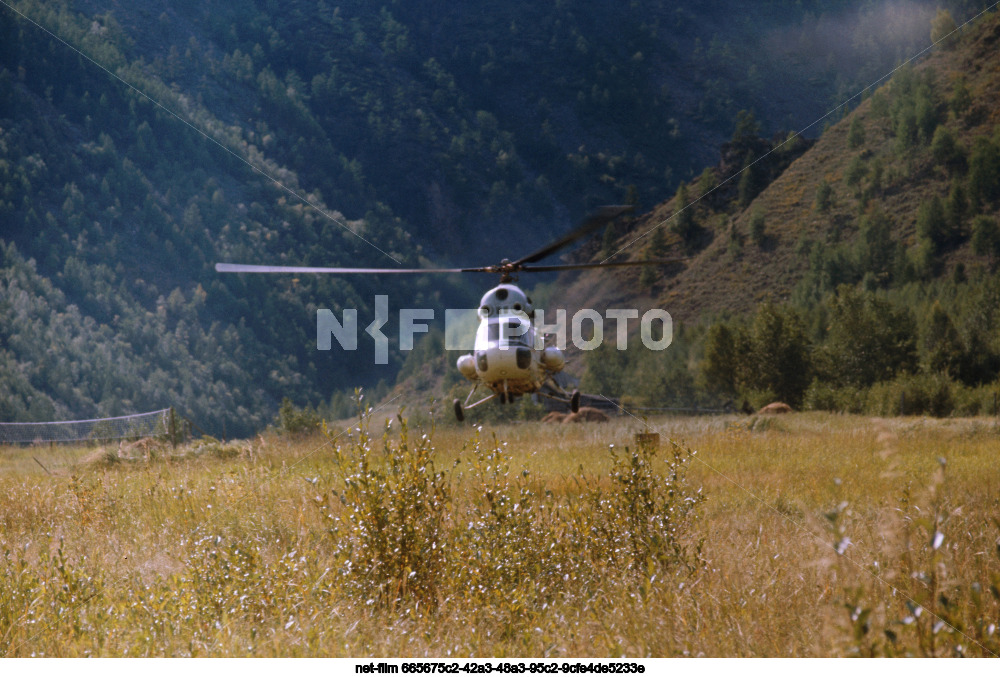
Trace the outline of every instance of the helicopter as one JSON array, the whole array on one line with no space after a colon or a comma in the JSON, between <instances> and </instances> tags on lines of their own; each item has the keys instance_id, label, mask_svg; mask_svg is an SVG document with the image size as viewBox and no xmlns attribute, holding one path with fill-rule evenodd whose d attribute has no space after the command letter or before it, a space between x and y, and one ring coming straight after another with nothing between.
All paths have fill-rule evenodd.
<instances>
[{"instance_id":1,"label":"helicopter","mask_svg":"<svg viewBox=\"0 0 1000 677\"><path fill-rule=\"evenodd\" d=\"M565 366L565 355L559 347L550 344L535 325L535 307L530 297L515 283L519 274L676 263L681 259L621 261L614 262L541 265L532 265L611 222L631 210L632 206L608 205L597 209L572 231L535 252L513 261L506 259L495 265L466 268L435 268L403 269L312 267L217 263L214 269L221 273L357 274L406 274L487 273L500 275L500 284L483 294L477 312L479 320L472 352L459 357L456 364L459 371L473 386L464 402L456 398L453 402L455 418L462 422L466 411L496 399L501 405L511 403L520 396L534 394L568 404L573 414L579 411L581 395L578 390L567 392L554 378ZM491 393L470 404L479 388L484 388Z\"/></svg>"}]
</instances>

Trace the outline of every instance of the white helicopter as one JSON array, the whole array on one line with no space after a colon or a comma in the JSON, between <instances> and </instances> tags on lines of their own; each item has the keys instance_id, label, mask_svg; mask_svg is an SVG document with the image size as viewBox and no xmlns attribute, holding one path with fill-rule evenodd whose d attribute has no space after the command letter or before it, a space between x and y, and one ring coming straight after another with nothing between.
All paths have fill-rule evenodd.
<instances>
[{"instance_id":1,"label":"white helicopter","mask_svg":"<svg viewBox=\"0 0 1000 677\"><path fill-rule=\"evenodd\" d=\"M545 345L544 337L536 334L534 305L525 292L513 283L517 274L524 272L542 272L674 263L681 259L625 261L602 263L563 264L534 266L529 265L550 255L611 222L632 208L628 206L606 206L600 208L570 233L528 256L512 261L505 259L495 265L473 268L390 269L275 266L217 263L216 272L255 273L388 274L465 273L469 272L492 273L501 275L500 284L487 292L481 299L478 312L480 323L476 333L473 352L458 357L457 366L464 377L474 384L464 403L456 398L453 403L455 416L461 422L466 411L496 398L503 405L525 394L536 394L568 404L574 413L580 409L580 394L577 390L567 393L553 378L565 366L565 355L557 346ZM469 404L480 386L492 391L488 396Z\"/></svg>"}]
</instances>

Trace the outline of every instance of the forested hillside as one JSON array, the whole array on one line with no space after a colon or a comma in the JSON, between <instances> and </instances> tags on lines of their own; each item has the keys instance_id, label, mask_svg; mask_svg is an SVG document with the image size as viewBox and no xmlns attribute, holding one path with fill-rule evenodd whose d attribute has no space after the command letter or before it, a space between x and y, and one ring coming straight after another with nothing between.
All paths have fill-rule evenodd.
<instances>
[{"instance_id":1,"label":"forested hillside","mask_svg":"<svg viewBox=\"0 0 1000 677\"><path fill-rule=\"evenodd\" d=\"M0 420L25 420L110 415L174 405L213 432L247 434L272 419L282 398L318 405L337 392L394 378L405 356L392 349L390 365L374 366L371 343L361 339L358 354L315 350L315 309L355 307L370 319L375 294L387 294L393 307L464 306L481 290L457 281L218 276L215 261L324 265L416 266L431 263L480 263L530 250L600 203L629 201L654 205L698 172L732 133L739 111L753 109L766 132L804 128L843 97L925 44L932 6L912 3L812 2L710 3L494 2L487 8L468 2L309 3L27 2L0 7L0 238L4 249L0 314ZM976 3L951 3L958 17Z\"/></svg>"},{"instance_id":2,"label":"forested hillside","mask_svg":"<svg viewBox=\"0 0 1000 677\"><path fill-rule=\"evenodd\" d=\"M764 140L750 134L757 126L747 117L719 165L707 169L698 181L680 185L674 198L629 225L627 232L610 232L596 258L651 256L663 251L686 251L692 258L669 269L619 272L611 284L590 274L578 276L565 297L571 308L591 303L617 307L629 294L669 310L681 323L675 342L663 355L619 352L610 347L585 357L587 387L603 392L631 395L639 403L657 406L687 406L726 403L755 408L777 398L802 407L883 414L995 414L1000 386L1000 275L1000 67L996 58L1000 37L1000 19L995 13L981 18L918 64L902 66L887 84L866 95L865 101L774 177L766 174L796 143ZM940 38L956 27L950 15L938 14L931 31ZM729 175L735 179L702 200L696 199ZM600 284L604 294L595 301L592 290ZM724 161L744 157L742 165Z\"/></svg>"}]
</instances>

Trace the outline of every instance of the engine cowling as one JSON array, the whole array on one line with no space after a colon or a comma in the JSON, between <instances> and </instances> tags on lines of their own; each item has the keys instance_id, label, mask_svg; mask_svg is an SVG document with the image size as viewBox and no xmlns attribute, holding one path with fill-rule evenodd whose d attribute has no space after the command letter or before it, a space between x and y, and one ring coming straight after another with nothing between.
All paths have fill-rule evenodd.
<instances>
[{"instance_id":1,"label":"engine cowling","mask_svg":"<svg viewBox=\"0 0 1000 677\"><path fill-rule=\"evenodd\" d=\"M473 355L467 354L459 357L457 361L457 366L460 373L470 381L475 381L477 378L475 361Z\"/></svg>"},{"instance_id":2,"label":"engine cowling","mask_svg":"<svg viewBox=\"0 0 1000 677\"><path fill-rule=\"evenodd\" d=\"M562 351L558 348L550 346L544 349L541 358L541 362L545 369L551 372L557 372L562 370L565 364L565 357Z\"/></svg>"}]
</instances>

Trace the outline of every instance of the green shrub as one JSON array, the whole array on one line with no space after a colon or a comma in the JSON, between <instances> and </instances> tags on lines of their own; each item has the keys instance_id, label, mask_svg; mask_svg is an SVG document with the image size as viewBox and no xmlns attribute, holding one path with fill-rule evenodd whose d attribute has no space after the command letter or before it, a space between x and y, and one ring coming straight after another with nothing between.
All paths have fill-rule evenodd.
<instances>
[{"instance_id":1,"label":"green shrub","mask_svg":"<svg viewBox=\"0 0 1000 677\"><path fill-rule=\"evenodd\" d=\"M919 374L902 376L892 381L876 383L868 391L866 399L866 412L873 415L885 416L912 415L928 415L938 417L944 417L952 414L954 407L953 389L957 386L944 374Z\"/></svg>"},{"instance_id":2,"label":"green shrub","mask_svg":"<svg viewBox=\"0 0 1000 677\"><path fill-rule=\"evenodd\" d=\"M412 440L406 421L398 417L400 431L398 440L393 439L390 419L380 441L369 435L369 418L363 414L349 447L334 445L334 458L341 472L340 489L332 489L319 504L332 523L329 531L338 553L342 579L355 594L381 606L394 608L405 599L434 606L444 571L446 549L444 527L446 504L450 499L450 480L447 472L437 470L434 463L434 449L428 434ZM324 431L333 442L338 438L324 427Z\"/></svg>"},{"instance_id":3,"label":"green shrub","mask_svg":"<svg viewBox=\"0 0 1000 677\"><path fill-rule=\"evenodd\" d=\"M953 414L957 416L996 416L998 412L998 394L1000 394L1000 383L978 387L956 386L953 393L954 401Z\"/></svg>"},{"instance_id":4,"label":"green shrub","mask_svg":"<svg viewBox=\"0 0 1000 677\"><path fill-rule=\"evenodd\" d=\"M333 546L337 580L352 597L373 608L435 608L445 599L470 603L475 608L502 607L518 618L521 610L550 602L567 592L599 584L610 572L650 575L658 571L691 571L702 566L701 541L694 530L705 494L691 488L686 474L695 452L672 442L666 456L650 445L622 453L612 448L609 476L575 477L577 491L557 493L533 483L527 470L514 471L505 444L476 432L458 459L439 470L431 434L413 434L402 417L387 425L380 441L369 435L369 415L364 413L348 442L326 430L334 445L335 475L322 479L332 487L313 501L329 525L327 531Z\"/></svg>"},{"instance_id":5,"label":"green shrub","mask_svg":"<svg viewBox=\"0 0 1000 677\"><path fill-rule=\"evenodd\" d=\"M689 535L699 504L706 499L700 489L692 491L687 480L687 470L695 452L670 441L670 456L665 459L658 458L658 449L644 444L620 454L611 446L612 466L609 475L612 487L605 495L596 483L590 485L590 497L595 509L591 514L598 517L597 532L604 537L604 543L594 552L600 557L606 557L618 567L642 571L651 560L672 569L680 566L694 569L701 560L702 540L691 542ZM657 468L662 459L666 464L663 472Z\"/></svg>"},{"instance_id":6,"label":"green shrub","mask_svg":"<svg viewBox=\"0 0 1000 677\"><path fill-rule=\"evenodd\" d=\"M814 379L806 391L803 400L803 407L808 410L819 410L846 413L863 413L865 401L864 391L850 386L839 387L818 379Z\"/></svg>"},{"instance_id":7,"label":"green shrub","mask_svg":"<svg viewBox=\"0 0 1000 677\"><path fill-rule=\"evenodd\" d=\"M977 205L987 204L1000 199L1000 145L987 137L978 137L973 143L972 153L969 162L969 192Z\"/></svg>"},{"instance_id":8,"label":"green shrub","mask_svg":"<svg viewBox=\"0 0 1000 677\"><path fill-rule=\"evenodd\" d=\"M296 434L314 432L319 428L320 418L317 412L312 407L298 408L286 396L283 400L279 411L278 422L280 430L288 434Z\"/></svg>"},{"instance_id":9,"label":"green shrub","mask_svg":"<svg viewBox=\"0 0 1000 677\"><path fill-rule=\"evenodd\" d=\"M948 102L949 107L955 116L961 116L968 109L972 102L972 97L965 81L964 77L960 77L954 84L952 94Z\"/></svg>"},{"instance_id":10,"label":"green shrub","mask_svg":"<svg viewBox=\"0 0 1000 677\"><path fill-rule=\"evenodd\" d=\"M865 130L860 118L856 116L852 120L850 125L847 139L849 148L854 149L861 147L865 141Z\"/></svg>"},{"instance_id":11,"label":"green shrub","mask_svg":"<svg viewBox=\"0 0 1000 677\"><path fill-rule=\"evenodd\" d=\"M966 164L966 150L959 142L954 132L949 127L941 126L935 130L931 144L931 152L936 164L951 171L957 171L963 169Z\"/></svg>"},{"instance_id":12,"label":"green shrub","mask_svg":"<svg viewBox=\"0 0 1000 677\"><path fill-rule=\"evenodd\" d=\"M814 205L816 210L821 213L827 212L830 208L832 204L832 196L833 192L831 184L825 179L821 180L816 189Z\"/></svg>"},{"instance_id":13,"label":"green shrub","mask_svg":"<svg viewBox=\"0 0 1000 677\"><path fill-rule=\"evenodd\" d=\"M744 398L753 410L758 410L771 403L781 400L780 396L776 394L774 390L768 389L754 389L744 392Z\"/></svg>"},{"instance_id":14,"label":"green shrub","mask_svg":"<svg viewBox=\"0 0 1000 677\"><path fill-rule=\"evenodd\" d=\"M867 174L868 170L864 157L857 155L851 159L845 172L845 181L846 185L857 190L860 186L861 182Z\"/></svg>"}]
</instances>

